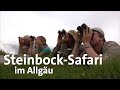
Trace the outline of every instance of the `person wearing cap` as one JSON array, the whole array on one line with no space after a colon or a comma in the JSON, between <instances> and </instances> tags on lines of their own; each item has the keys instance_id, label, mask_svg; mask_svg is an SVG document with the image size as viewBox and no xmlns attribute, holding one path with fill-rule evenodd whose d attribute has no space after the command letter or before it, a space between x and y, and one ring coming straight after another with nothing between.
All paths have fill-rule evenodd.
<instances>
[{"instance_id":1,"label":"person wearing cap","mask_svg":"<svg viewBox=\"0 0 120 90\"><path fill-rule=\"evenodd\" d=\"M102 58L103 60L112 59L112 58L120 56L120 45L117 43L113 41L106 41L105 39L105 35L102 29L101 29L97 27L91 29L88 27L87 26L86 30L83 30L83 34L82 41L84 45L84 49L83 50L80 54L80 57L84 56L82 55L86 53L88 56L93 58L97 57L101 54L102 54Z\"/></svg>"},{"instance_id":2,"label":"person wearing cap","mask_svg":"<svg viewBox=\"0 0 120 90\"><path fill-rule=\"evenodd\" d=\"M39 55L37 56L46 56L50 54L51 53L51 49L50 48L46 43L46 38L42 36L38 36L35 40L35 45L36 51L35 49L36 52L34 53Z\"/></svg>"},{"instance_id":3,"label":"person wearing cap","mask_svg":"<svg viewBox=\"0 0 120 90\"><path fill-rule=\"evenodd\" d=\"M75 47L78 40L78 35L76 31L74 30L70 30L67 32L65 32L65 35L64 33L62 37L60 34L58 34L57 43L56 47L53 49L52 53L54 57L58 55L56 54L60 54L60 56L67 58L69 54L70 56L71 52L73 54L76 56L77 55L76 52L77 48Z\"/></svg>"}]
</instances>

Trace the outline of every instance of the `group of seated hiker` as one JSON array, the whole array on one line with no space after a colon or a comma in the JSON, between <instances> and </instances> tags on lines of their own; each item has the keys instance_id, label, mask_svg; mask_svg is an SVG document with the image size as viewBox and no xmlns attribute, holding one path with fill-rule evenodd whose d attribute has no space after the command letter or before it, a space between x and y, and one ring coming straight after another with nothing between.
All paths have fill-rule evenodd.
<instances>
[{"instance_id":1,"label":"group of seated hiker","mask_svg":"<svg viewBox=\"0 0 120 90\"><path fill-rule=\"evenodd\" d=\"M49 53L53 54L51 55L55 57L56 57L57 54L60 54L60 56L67 58L69 54L70 55L74 55L74 57L81 57L85 54L86 54L90 57L94 58L100 56L98 55L102 54L103 59L111 58L116 56L116 57L120 56L120 46L117 42L111 41L107 41L105 40L105 36L104 31L100 28L96 27L92 28L86 25L87 24L82 24L82 25L77 27L77 30L69 30L67 33L67 31L63 29L62 31L58 31L57 43L53 50L51 51L50 47L46 44L46 38L42 36L34 37L36 36L29 36L19 37L19 53L25 53L29 55L32 55L39 54L39 56L47 55Z\"/></svg>"},{"instance_id":2,"label":"group of seated hiker","mask_svg":"<svg viewBox=\"0 0 120 90\"><path fill-rule=\"evenodd\" d=\"M56 47L54 48L52 52L53 56L57 56L55 55L59 54L64 57L67 58L69 54L70 55L74 55L74 59L76 57L81 57L85 54L88 54L86 55L93 58L98 57L99 57L101 53L102 55L102 59L104 60L111 59L115 57L119 57L120 55L120 46L117 42L113 41L106 41L104 31L100 28L96 27L92 28L85 24L81 24L83 25L77 27L77 30L70 30L67 32L64 30L57 32L59 33L58 35Z\"/></svg>"},{"instance_id":3,"label":"group of seated hiker","mask_svg":"<svg viewBox=\"0 0 120 90\"><path fill-rule=\"evenodd\" d=\"M46 38L42 36L38 36L38 37L26 35L22 37L18 37L19 41L19 49L18 53L23 55L24 54L31 55L29 56L34 56L36 54L40 55L38 56L43 56L49 54L51 51L50 47L46 44Z\"/></svg>"}]
</instances>

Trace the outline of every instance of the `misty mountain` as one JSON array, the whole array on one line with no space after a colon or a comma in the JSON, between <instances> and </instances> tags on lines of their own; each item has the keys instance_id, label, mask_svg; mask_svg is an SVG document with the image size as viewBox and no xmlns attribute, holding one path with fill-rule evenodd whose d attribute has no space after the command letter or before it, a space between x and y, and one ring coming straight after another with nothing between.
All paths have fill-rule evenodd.
<instances>
[{"instance_id":1,"label":"misty mountain","mask_svg":"<svg viewBox=\"0 0 120 90\"><path fill-rule=\"evenodd\" d=\"M13 54L18 54L19 45L15 44L8 43L4 43L0 41L0 51L1 49L8 53ZM54 47L50 46L50 48L52 51Z\"/></svg>"},{"instance_id":2,"label":"misty mountain","mask_svg":"<svg viewBox=\"0 0 120 90\"><path fill-rule=\"evenodd\" d=\"M8 53L13 54L17 54L18 52L18 45L17 44L5 43L4 43L0 41L0 51L1 49Z\"/></svg>"}]
</instances>

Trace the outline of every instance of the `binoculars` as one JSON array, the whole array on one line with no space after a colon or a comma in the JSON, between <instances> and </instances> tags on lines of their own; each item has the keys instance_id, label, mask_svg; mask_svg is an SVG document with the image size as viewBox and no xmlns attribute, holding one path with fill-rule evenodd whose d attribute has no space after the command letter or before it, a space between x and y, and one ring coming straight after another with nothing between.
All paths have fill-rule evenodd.
<instances>
[{"instance_id":1,"label":"binoculars","mask_svg":"<svg viewBox=\"0 0 120 90\"><path fill-rule=\"evenodd\" d=\"M35 38L35 37L31 35L30 37L33 41Z\"/></svg>"},{"instance_id":2,"label":"binoculars","mask_svg":"<svg viewBox=\"0 0 120 90\"><path fill-rule=\"evenodd\" d=\"M64 35L66 31L65 31L63 28L61 32L59 29L58 34L62 36Z\"/></svg>"},{"instance_id":3,"label":"binoculars","mask_svg":"<svg viewBox=\"0 0 120 90\"><path fill-rule=\"evenodd\" d=\"M85 31L87 26L84 22L82 25L77 27L77 29L80 33L81 36L83 36L83 31L85 28Z\"/></svg>"}]
</instances>

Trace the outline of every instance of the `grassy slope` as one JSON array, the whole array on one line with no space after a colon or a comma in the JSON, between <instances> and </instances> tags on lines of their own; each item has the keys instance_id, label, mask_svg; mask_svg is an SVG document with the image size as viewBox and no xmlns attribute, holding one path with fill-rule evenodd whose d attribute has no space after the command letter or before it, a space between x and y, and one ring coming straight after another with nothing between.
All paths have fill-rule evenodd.
<instances>
[{"instance_id":1,"label":"grassy slope","mask_svg":"<svg viewBox=\"0 0 120 90\"><path fill-rule=\"evenodd\" d=\"M36 75L38 74L27 74L29 75L21 74L22 75L18 74L19 75L14 74L14 66L11 65L5 66L2 64L0 64L0 79L116 79L120 78L120 61L118 60L112 60L112 61L102 65L103 66L96 65L98 66L74 66L76 65L70 66L66 65L60 66L53 66L49 65L48 68L50 68L50 67L54 69L54 73L50 75L48 74L41 76ZM22 67L26 68L27 71L28 66L19 66L17 67ZM44 66L42 65L38 67L40 67L40 68Z\"/></svg>"},{"instance_id":2,"label":"grassy slope","mask_svg":"<svg viewBox=\"0 0 120 90\"><path fill-rule=\"evenodd\" d=\"M0 64L0 79L120 79L120 58L118 58L120 57L116 58L112 60L107 62L100 66L101 65L93 66L81 66L83 65L75 66L76 65L68 66L67 64L62 66L60 65L61 66L56 66L48 65L48 68L53 68L54 73L50 75L48 74L41 76L36 75L38 74L14 74L14 70L15 70L13 65L10 65L6 66L2 64ZM27 71L27 68L30 66L25 66L21 65L23 66L16 66L18 67L25 68ZM0 54L5 55L5 52L1 51L0 50ZM45 65L41 65L39 67L41 68Z\"/></svg>"}]
</instances>

